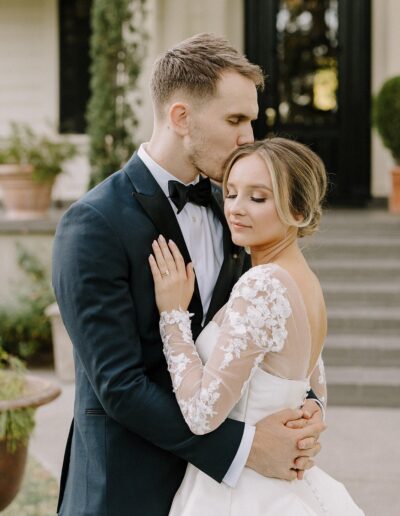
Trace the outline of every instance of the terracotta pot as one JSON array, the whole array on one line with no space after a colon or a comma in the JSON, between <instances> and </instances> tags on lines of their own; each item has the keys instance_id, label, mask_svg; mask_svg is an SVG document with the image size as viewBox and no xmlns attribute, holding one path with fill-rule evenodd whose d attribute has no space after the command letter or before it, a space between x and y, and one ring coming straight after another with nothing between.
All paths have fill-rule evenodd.
<instances>
[{"instance_id":1,"label":"terracotta pot","mask_svg":"<svg viewBox=\"0 0 400 516\"><path fill-rule=\"evenodd\" d=\"M0 512L10 504L17 494L21 485L25 469L27 452L27 446L20 446L14 453L8 452L6 441L0 441ZM24 395L19 398L12 400L0 400L0 411L11 410L30 407L36 408L53 400L58 397L61 391L59 387L48 381L34 376L27 375L25 378L25 384Z\"/></svg>"},{"instance_id":2,"label":"terracotta pot","mask_svg":"<svg viewBox=\"0 0 400 516\"><path fill-rule=\"evenodd\" d=\"M389 212L396 214L400 214L400 166L395 166L391 172L391 190L389 200Z\"/></svg>"},{"instance_id":3,"label":"terracotta pot","mask_svg":"<svg viewBox=\"0 0 400 516\"><path fill-rule=\"evenodd\" d=\"M33 167L29 165L5 164L0 165L0 187L3 193L3 202L6 218L17 220L36 219L45 217L51 202L51 192L54 181L43 183L36 182L32 178Z\"/></svg>"},{"instance_id":4,"label":"terracotta pot","mask_svg":"<svg viewBox=\"0 0 400 516\"><path fill-rule=\"evenodd\" d=\"M3 511L13 500L19 491L21 485L26 464L27 452L27 446L20 446L14 453L10 453L7 449L6 443L0 441L0 511Z\"/></svg>"}]
</instances>

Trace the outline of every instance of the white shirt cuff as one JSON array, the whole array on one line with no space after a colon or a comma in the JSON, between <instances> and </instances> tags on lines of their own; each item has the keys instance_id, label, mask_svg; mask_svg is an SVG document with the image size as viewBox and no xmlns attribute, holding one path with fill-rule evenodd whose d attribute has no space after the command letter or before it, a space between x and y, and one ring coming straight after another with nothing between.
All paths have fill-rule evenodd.
<instances>
[{"instance_id":1,"label":"white shirt cuff","mask_svg":"<svg viewBox=\"0 0 400 516\"><path fill-rule=\"evenodd\" d=\"M319 405L321 410L322 414L323 421L325 421L326 414L326 410L323 404L322 403L319 399L311 398L314 401Z\"/></svg>"},{"instance_id":2,"label":"white shirt cuff","mask_svg":"<svg viewBox=\"0 0 400 516\"><path fill-rule=\"evenodd\" d=\"M224 483L233 488L235 487L246 464L252 446L255 433L256 427L251 425L245 424L245 426L241 442L235 457L223 479Z\"/></svg>"}]
</instances>

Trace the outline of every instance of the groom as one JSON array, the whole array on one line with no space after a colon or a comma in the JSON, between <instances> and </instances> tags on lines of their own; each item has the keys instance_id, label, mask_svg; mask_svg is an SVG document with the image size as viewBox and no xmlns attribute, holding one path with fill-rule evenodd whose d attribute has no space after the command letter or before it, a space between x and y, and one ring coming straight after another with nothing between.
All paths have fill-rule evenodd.
<instances>
[{"instance_id":1,"label":"groom","mask_svg":"<svg viewBox=\"0 0 400 516\"><path fill-rule=\"evenodd\" d=\"M215 431L204 436L192 435L185 423L174 396L162 349L151 273L148 264L152 241L161 234L177 243L186 261L193 261L197 282L189 310L193 313L192 326L194 338L227 300L234 284L248 265L241 250L233 245L220 206L210 191L208 180L203 180L188 193L183 184L198 183L199 173L219 181L225 160L233 149L254 139L251 124L257 116L257 87L264 85L261 70L239 54L223 38L202 34L184 41L161 56L155 64L151 84L155 121L152 137L131 159L125 167L89 192L69 209L60 222L54 245L53 284L64 322L73 343L76 369L76 395L73 422L68 440L61 481L58 513L67 516L165 516L183 477L188 461L216 480L234 487L245 465L266 476L293 479L312 465L312 457L319 451L318 436L324 428L317 404L310 400L305 401L311 419L306 427L302 410L286 410L265 418L255 428L229 419ZM296 430L284 424L291 420L298 420Z\"/></svg>"}]
</instances>

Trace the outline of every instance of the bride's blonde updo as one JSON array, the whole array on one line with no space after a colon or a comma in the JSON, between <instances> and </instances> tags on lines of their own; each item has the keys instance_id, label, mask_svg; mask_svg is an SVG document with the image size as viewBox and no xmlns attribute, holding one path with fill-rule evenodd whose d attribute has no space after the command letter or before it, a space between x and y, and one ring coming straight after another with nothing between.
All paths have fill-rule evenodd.
<instances>
[{"instance_id":1,"label":"bride's blonde updo","mask_svg":"<svg viewBox=\"0 0 400 516\"><path fill-rule=\"evenodd\" d=\"M325 167L321 159L305 145L288 139L277 137L273 137L239 147L231 155L226 162L223 183L223 191L226 196L226 186L231 169L235 162L244 156L256 153L263 159L270 174L277 211L278 215L282 222L290 226L298 227L298 237L310 236L318 229L322 212L322 203L326 193L327 183L327 177Z\"/></svg>"}]
</instances>

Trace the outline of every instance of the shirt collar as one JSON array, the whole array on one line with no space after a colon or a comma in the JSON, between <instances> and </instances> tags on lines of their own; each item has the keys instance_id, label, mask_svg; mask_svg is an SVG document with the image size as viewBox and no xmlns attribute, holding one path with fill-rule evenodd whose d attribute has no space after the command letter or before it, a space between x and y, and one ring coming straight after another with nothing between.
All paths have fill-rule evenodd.
<instances>
[{"instance_id":1,"label":"shirt collar","mask_svg":"<svg viewBox=\"0 0 400 516\"><path fill-rule=\"evenodd\" d=\"M139 157L143 162L146 166L162 190L167 197L169 198L168 182L172 180L185 184L154 161L147 152L145 148L146 144L141 144L139 148L137 153ZM197 176L194 181L188 184L196 184L200 180L200 176Z\"/></svg>"}]
</instances>

